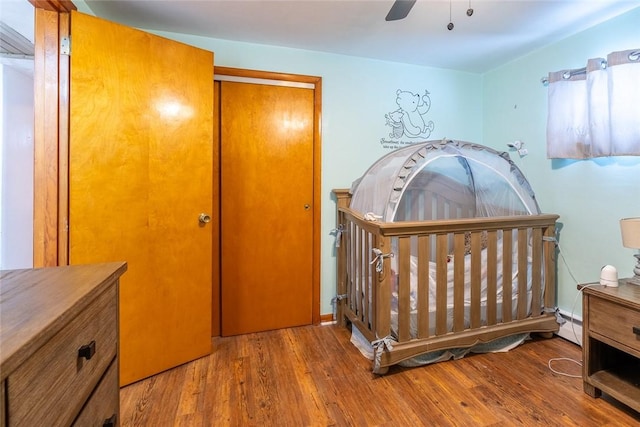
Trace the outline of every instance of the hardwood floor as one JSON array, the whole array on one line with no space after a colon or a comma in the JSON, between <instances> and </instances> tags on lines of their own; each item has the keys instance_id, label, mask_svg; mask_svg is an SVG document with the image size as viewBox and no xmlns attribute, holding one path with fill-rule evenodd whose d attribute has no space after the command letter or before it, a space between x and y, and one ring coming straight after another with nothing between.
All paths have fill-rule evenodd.
<instances>
[{"instance_id":1,"label":"hardwood floor","mask_svg":"<svg viewBox=\"0 0 640 427\"><path fill-rule=\"evenodd\" d=\"M349 331L333 325L294 328L225 338L213 338L213 354L121 389L121 426L359 426L489 426L534 425L557 426L635 426L640 424L640 414L606 396L596 400L583 393L581 379L558 375L548 368L549 358L581 359L581 348L561 338L531 340L509 352L468 356L462 359L415 368L392 367L386 376L375 376L370 371L371 365L349 341ZM553 363L554 370L580 376L581 367L565 360Z\"/></svg>"}]
</instances>

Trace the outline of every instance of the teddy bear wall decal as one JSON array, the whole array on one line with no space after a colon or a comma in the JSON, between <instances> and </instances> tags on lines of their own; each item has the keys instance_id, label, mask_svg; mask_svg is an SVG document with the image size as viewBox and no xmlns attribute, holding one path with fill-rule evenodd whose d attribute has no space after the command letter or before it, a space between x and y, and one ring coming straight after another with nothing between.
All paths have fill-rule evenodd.
<instances>
[{"instance_id":1,"label":"teddy bear wall decal","mask_svg":"<svg viewBox=\"0 0 640 427\"><path fill-rule=\"evenodd\" d=\"M380 141L384 148L396 149L403 145L408 145L417 142L426 140L431 134L434 128L434 122L430 120L426 122L424 117L430 109L431 105L430 93L426 88L423 95L399 89L396 92L396 99L397 109L385 114L386 126L392 127L387 139L383 137Z\"/></svg>"}]
</instances>

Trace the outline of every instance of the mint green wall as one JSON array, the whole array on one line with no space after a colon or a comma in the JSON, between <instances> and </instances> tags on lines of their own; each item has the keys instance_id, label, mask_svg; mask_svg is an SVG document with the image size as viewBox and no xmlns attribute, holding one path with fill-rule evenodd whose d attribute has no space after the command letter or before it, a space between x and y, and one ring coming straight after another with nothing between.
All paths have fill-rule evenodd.
<instances>
[{"instance_id":1,"label":"mint green wall","mask_svg":"<svg viewBox=\"0 0 640 427\"><path fill-rule=\"evenodd\" d=\"M539 80L550 71L584 67L588 58L605 57L609 52L629 49L640 48L640 7L623 15L559 42L528 54L515 61L499 67L483 75L483 144L505 151L507 142L518 140L524 141L529 154L520 161L512 155L531 183L541 208L545 212L559 214L562 227L560 234L561 255L558 259L558 303L560 308L571 313L577 295L576 281L582 283L598 280L600 268L606 264L615 265L621 277L631 275L634 263L633 250L622 247L619 226L619 218L640 215L640 157L616 157L578 161L551 160L546 158L547 89ZM575 309L576 316L581 314L579 299Z\"/></svg>"}]
</instances>

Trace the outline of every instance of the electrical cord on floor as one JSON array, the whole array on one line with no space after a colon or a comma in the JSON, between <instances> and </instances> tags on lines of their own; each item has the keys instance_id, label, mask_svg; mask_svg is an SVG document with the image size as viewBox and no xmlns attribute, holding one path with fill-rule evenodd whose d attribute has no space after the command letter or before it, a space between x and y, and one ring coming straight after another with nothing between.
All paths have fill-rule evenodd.
<instances>
[{"instance_id":1,"label":"electrical cord on floor","mask_svg":"<svg viewBox=\"0 0 640 427\"><path fill-rule=\"evenodd\" d=\"M556 370L552 367L552 362L561 361L569 361L574 363L582 367L582 363L580 360L580 362L570 358L551 358L548 362L548 368L554 373L559 375L566 376L572 378L582 378L582 375L574 375L563 372Z\"/></svg>"}]
</instances>

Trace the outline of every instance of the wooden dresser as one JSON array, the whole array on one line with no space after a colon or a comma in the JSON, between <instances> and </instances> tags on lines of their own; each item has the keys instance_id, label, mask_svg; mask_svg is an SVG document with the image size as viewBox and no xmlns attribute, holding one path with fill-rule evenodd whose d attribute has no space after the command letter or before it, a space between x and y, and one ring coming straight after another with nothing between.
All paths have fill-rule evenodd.
<instances>
[{"instance_id":1,"label":"wooden dresser","mask_svg":"<svg viewBox=\"0 0 640 427\"><path fill-rule=\"evenodd\" d=\"M599 397L603 392L640 412L640 286L627 284L623 278L619 283L619 287L606 287L594 284L578 286L583 292L583 378L584 392L593 397Z\"/></svg>"},{"instance_id":2,"label":"wooden dresser","mask_svg":"<svg viewBox=\"0 0 640 427\"><path fill-rule=\"evenodd\" d=\"M118 329L118 295L119 277L127 270L127 263L114 263L4 271L0 272L0 426L119 426Z\"/></svg>"}]
</instances>

